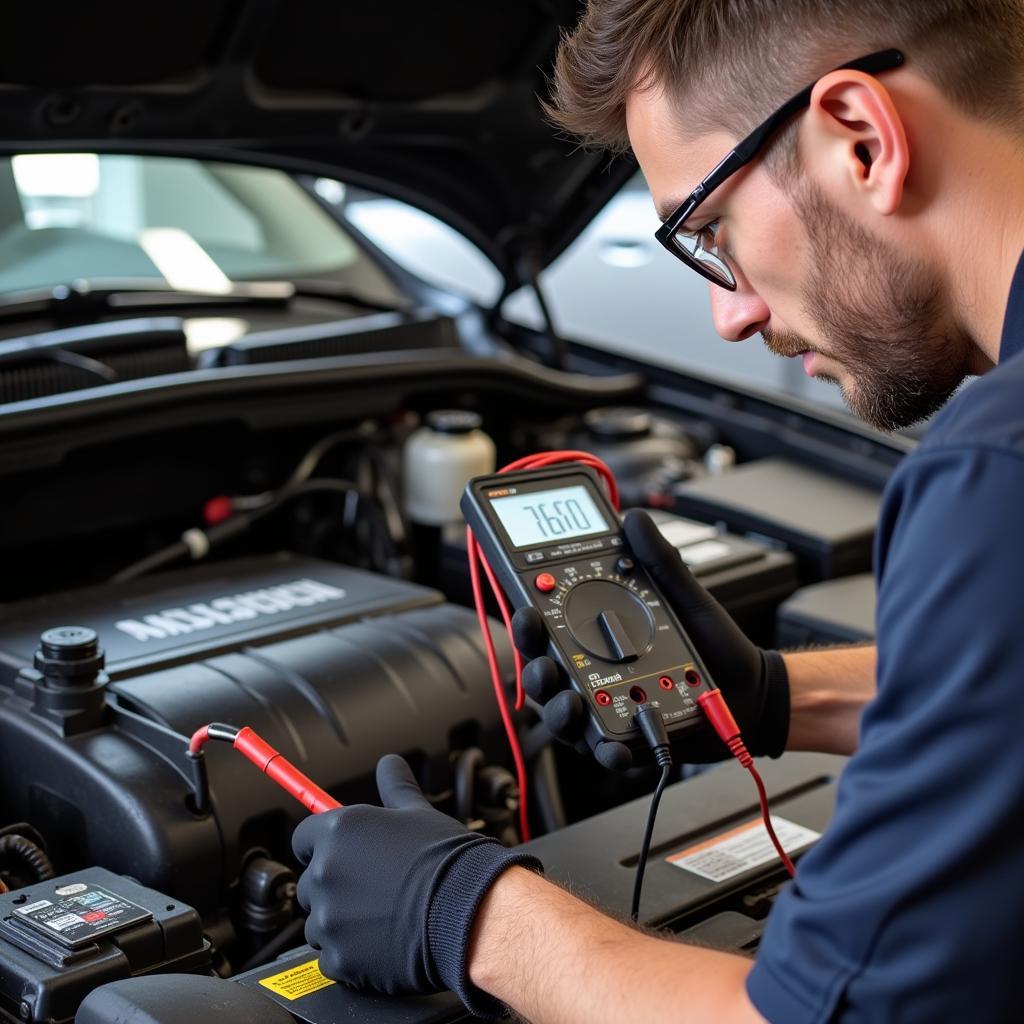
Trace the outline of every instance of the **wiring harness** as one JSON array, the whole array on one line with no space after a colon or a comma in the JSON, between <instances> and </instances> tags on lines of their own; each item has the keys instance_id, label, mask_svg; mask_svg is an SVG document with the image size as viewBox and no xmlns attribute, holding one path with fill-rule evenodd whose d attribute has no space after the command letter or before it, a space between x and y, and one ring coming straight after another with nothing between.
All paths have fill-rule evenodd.
<instances>
[{"instance_id":1,"label":"wiring harness","mask_svg":"<svg viewBox=\"0 0 1024 1024\"><path fill-rule=\"evenodd\" d=\"M110 582L123 583L182 560L201 561L213 550L289 504L316 494L333 494L343 498L342 522L349 540L342 560L402 578L411 577L411 561L406 552L407 531L391 474L379 450L377 425L368 421L356 427L331 433L312 445L283 484L274 489L251 495L217 495L204 502L203 525L186 529L177 540L114 574ZM351 479L332 476L314 476L326 457L336 449L349 444L363 444Z\"/></svg>"}]
</instances>

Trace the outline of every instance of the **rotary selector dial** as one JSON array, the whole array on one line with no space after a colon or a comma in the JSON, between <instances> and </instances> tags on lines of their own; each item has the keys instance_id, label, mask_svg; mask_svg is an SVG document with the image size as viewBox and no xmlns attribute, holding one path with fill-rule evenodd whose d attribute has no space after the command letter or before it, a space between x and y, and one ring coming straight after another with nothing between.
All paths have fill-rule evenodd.
<instances>
[{"instance_id":1,"label":"rotary selector dial","mask_svg":"<svg viewBox=\"0 0 1024 1024\"><path fill-rule=\"evenodd\" d=\"M654 618L643 598L630 584L616 578L592 577L574 581L562 598L563 621L574 640L589 654L604 661L621 663L635 660L648 652L653 644L655 628Z\"/></svg>"}]
</instances>

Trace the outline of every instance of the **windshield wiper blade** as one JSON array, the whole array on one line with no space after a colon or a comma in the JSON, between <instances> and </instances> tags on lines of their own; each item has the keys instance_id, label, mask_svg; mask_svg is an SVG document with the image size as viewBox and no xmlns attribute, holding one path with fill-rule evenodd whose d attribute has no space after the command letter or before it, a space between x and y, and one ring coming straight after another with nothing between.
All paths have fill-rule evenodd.
<instances>
[{"instance_id":1,"label":"windshield wiper blade","mask_svg":"<svg viewBox=\"0 0 1024 1024\"><path fill-rule=\"evenodd\" d=\"M0 295L0 322L43 317L61 320L114 312L232 306L285 308L297 297L331 301L377 311L393 311L396 307L381 303L343 288L282 280L233 281L227 290L178 290L163 281L146 278L97 278L76 280L69 283Z\"/></svg>"},{"instance_id":2,"label":"windshield wiper blade","mask_svg":"<svg viewBox=\"0 0 1024 1024\"><path fill-rule=\"evenodd\" d=\"M144 278L111 279L78 279L70 283L12 293L0 297L0 322L43 316L59 319L69 319L83 315L141 309L148 310L203 306L262 305L285 308L296 295L296 287L289 281L233 282L229 289L220 291L178 290L162 282Z\"/></svg>"}]
</instances>

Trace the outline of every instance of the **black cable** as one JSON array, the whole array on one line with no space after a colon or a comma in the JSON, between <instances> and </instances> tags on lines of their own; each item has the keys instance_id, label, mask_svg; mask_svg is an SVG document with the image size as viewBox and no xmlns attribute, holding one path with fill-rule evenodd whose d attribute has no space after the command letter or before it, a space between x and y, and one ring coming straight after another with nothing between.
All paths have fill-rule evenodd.
<instances>
[{"instance_id":1,"label":"black cable","mask_svg":"<svg viewBox=\"0 0 1024 1024\"><path fill-rule=\"evenodd\" d=\"M280 490L286 490L296 486L310 479L320 463L330 450L342 444L349 444L355 441L371 439L373 432L372 425L362 424L356 428L341 430L328 435L313 445L300 461L291 475Z\"/></svg>"},{"instance_id":2,"label":"black cable","mask_svg":"<svg viewBox=\"0 0 1024 1024\"><path fill-rule=\"evenodd\" d=\"M643 881L659 805L670 775L672 764L670 744L660 709L648 702L639 706L634 716L634 721L662 770L661 775L652 797L641 848L637 864L631 911L631 918L635 923L638 918Z\"/></svg>"},{"instance_id":3,"label":"black cable","mask_svg":"<svg viewBox=\"0 0 1024 1024\"><path fill-rule=\"evenodd\" d=\"M194 562L203 559L214 546L240 533L293 498L315 491L332 491L346 494L349 499L345 513L346 525L356 536L356 550L369 553L369 568L404 578L412 576L412 563L405 551L406 527L385 462L371 448L366 455L365 483L339 479L310 477L328 452L339 445L373 437L373 425L368 421L355 428L338 431L320 440L304 455L285 484L275 491L235 498L235 512L227 519L206 529L196 528L185 531L180 539L121 570L110 579L114 584L129 581L190 556Z\"/></svg>"},{"instance_id":4,"label":"black cable","mask_svg":"<svg viewBox=\"0 0 1024 1024\"><path fill-rule=\"evenodd\" d=\"M660 778L652 797L640 853L637 865L632 901L631 918L635 923L638 918L643 881L660 800L668 782L671 772L671 763L663 765Z\"/></svg>"},{"instance_id":5,"label":"black cable","mask_svg":"<svg viewBox=\"0 0 1024 1024\"><path fill-rule=\"evenodd\" d=\"M390 467L381 452L372 447L367 450L368 459L376 479L371 491L382 513L383 523L391 552L385 564L389 573L407 579L413 579L415 567L412 558L407 549L408 527L402 508L397 496L397 486L392 476Z\"/></svg>"},{"instance_id":6,"label":"black cable","mask_svg":"<svg viewBox=\"0 0 1024 1024\"><path fill-rule=\"evenodd\" d=\"M153 553L134 563L111 577L110 582L117 583L129 581L186 556L190 550L187 544L180 540L168 546Z\"/></svg>"},{"instance_id":7,"label":"black cable","mask_svg":"<svg viewBox=\"0 0 1024 1024\"><path fill-rule=\"evenodd\" d=\"M232 498L233 505L236 511L252 511L271 504L283 493L307 481L328 453L337 446L360 440L369 440L374 436L373 425L369 420L354 428L340 430L320 439L305 454L285 482L276 488L256 494L236 496Z\"/></svg>"},{"instance_id":8,"label":"black cable","mask_svg":"<svg viewBox=\"0 0 1024 1024\"><path fill-rule=\"evenodd\" d=\"M110 581L114 583L126 582L191 554L194 560L199 560L214 546L244 531L255 522L274 512L285 503L299 496L313 492L326 492L356 493L359 498L365 498L351 481L314 478L282 490L270 502L256 509L239 512L205 530L195 528L184 533L182 539L146 557L115 574ZM184 538L189 536L197 537L204 542L200 547L202 554L195 554L193 548Z\"/></svg>"},{"instance_id":9,"label":"black cable","mask_svg":"<svg viewBox=\"0 0 1024 1024\"><path fill-rule=\"evenodd\" d=\"M376 435L373 421L365 421L356 427L337 431L321 439L306 452L286 482L276 490L234 498L234 512L229 518L206 529L194 528L184 532L180 539L121 570L110 579L117 583L129 581L190 556L194 562L205 558L211 548L240 533L290 499L314 491L333 491L347 494L344 523L355 535L356 551L369 553L369 568L404 578L412 578L412 559L405 551L407 529L385 462L372 447L366 453L364 480L357 483L341 479L311 477L326 455L337 446L360 440L369 441ZM367 564L357 557L357 564Z\"/></svg>"}]
</instances>

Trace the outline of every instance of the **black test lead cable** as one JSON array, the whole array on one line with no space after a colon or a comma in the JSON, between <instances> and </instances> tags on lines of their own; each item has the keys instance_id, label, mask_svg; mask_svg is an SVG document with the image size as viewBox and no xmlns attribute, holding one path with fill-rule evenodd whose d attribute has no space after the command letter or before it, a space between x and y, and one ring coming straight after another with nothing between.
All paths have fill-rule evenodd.
<instances>
[{"instance_id":1,"label":"black test lead cable","mask_svg":"<svg viewBox=\"0 0 1024 1024\"><path fill-rule=\"evenodd\" d=\"M631 920L636 922L638 918L643 881L653 835L654 827L661 798L669 780L672 764L672 759L669 741L660 710L648 702L638 708L634 717L635 721L661 769L661 775L651 799L646 825L636 870L631 912Z\"/></svg>"}]
</instances>

